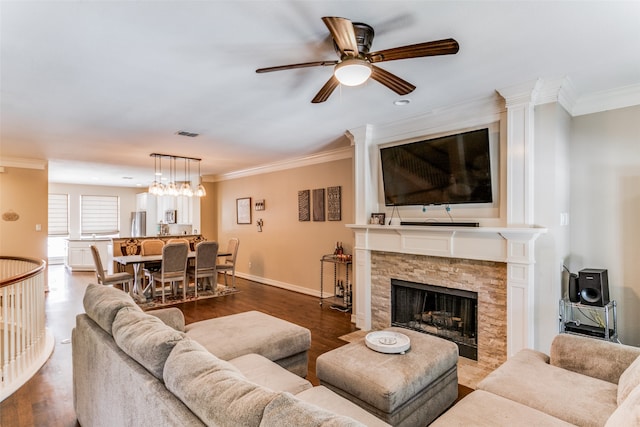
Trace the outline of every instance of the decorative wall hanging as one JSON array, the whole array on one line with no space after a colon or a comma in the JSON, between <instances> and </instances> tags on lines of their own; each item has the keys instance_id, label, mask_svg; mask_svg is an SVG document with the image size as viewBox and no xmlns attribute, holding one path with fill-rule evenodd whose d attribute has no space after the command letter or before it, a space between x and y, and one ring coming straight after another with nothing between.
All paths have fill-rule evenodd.
<instances>
[{"instance_id":1,"label":"decorative wall hanging","mask_svg":"<svg viewBox=\"0 0 640 427\"><path fill-rule=\"evenodd\" d=\"M333 187L327 187L327 212L329 221L341 221L341 186L337 186Z\"/></svg>"},{"instance_id":2,"label":"decorative wall hanging","mask_svg":"<svg viewBox=\"0 0 640 427\"><path fill-rule=\"evenodd\" d=\"M310 190L302 190L298 192L298 217L299 221L310 221Z\"/></svg>"},{"instance_id":3,"label":"decorative wall hanging","mask_svg":"<svg viewBox=\"0 0 640 427\"><path fill-rule=\"evenodd\" d=\"M313 189L313 221L325 221L325 189L324 188L320 189Z\"/></svg>"},{"instance_id":4,"label":"decorative wall hanging","mask_svg":"<svg viewBox=\"0 0 640 427\"><path fill-rule=\"evenodd\" d=\"M251 197L247 198L239 198L236 200L237 204L237 224L251 224Z\"/></svg>"},{"instance_id":5,"label":"decorative wall hanging","mask_svg":"<svg viewBox=\"0 0 640 427\"><path fill-rule=\"evenodd\" d=\"M8 221L12 222L13 221L17 221L19 218L20 217L18 213L17 213L12 210L8 210L10 211L5 212L2 214L2 218L4 221Z\"/></svg>"}]
</instances>

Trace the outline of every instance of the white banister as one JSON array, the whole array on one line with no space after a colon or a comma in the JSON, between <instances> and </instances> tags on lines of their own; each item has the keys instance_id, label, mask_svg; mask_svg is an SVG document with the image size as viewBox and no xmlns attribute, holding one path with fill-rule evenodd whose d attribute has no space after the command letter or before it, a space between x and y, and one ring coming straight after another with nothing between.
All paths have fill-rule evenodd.
<instances>
[{"instance_id":1,"label":"white banister","mask_svg":"<svg viewBox=\"0 0 640 427\"><path fill-rule=\"evenodd\" d=\"M4 400L30 379L46 361L53 350L54 342L52 334L45 327L45 261L26 258L1 256L0 261L0 401Z\"/></svg>"}]
</instances>

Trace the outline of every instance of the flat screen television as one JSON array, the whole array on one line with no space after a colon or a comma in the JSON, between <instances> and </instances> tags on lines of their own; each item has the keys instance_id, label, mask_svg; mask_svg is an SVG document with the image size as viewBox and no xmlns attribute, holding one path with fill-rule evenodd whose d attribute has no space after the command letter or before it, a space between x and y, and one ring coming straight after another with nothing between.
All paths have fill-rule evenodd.
<instances>
[{"instance_id":1,"label":"flat screen television","mask_svg":"<svg viewBox=\"0 0 640 427\"><path fill-rule=\"evenodd\" d=\"M380 154L385 203L386 206L458 204L465 203L493 203L492 190L489 132L488 127L462 133L388 147L380 149Z\"/></svg>"}]
</instances>

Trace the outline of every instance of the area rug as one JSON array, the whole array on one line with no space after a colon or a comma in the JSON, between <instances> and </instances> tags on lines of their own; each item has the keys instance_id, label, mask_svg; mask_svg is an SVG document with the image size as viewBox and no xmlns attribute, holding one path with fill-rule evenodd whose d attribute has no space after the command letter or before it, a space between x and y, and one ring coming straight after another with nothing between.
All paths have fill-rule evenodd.
<instances>
[{"instance_id":1,"label":"area rug","mask_svg":"<svg viewBox=\"0 0 640 427\"><path fill-rule=\"evenodd\" d=\"M458 380L459 384L472 389L476 389L479 382L490 373L490 371L478 366L478 362L461 357L459 356L457 370L458 368ZM350 343L364 338L369 331L358 330L339 337L340 340Z\"/></svg>"},{"instance_id":2,"label":"area rug","mask_svg":"<svg viewBox=\"0 0 640 427\"><path fill-rule=\"evenodd\" d=\"M138 306L144 311L160 308L177 304L225 296L237 293L240 291L239 290L219 284L218 283L216 291L211 290L199 291L197 299L193 293L188 293L186 299L182 299L182 295L165 295L165 302L162 304L162 296L158 295L153 299L149 299L143 302L137 301Z\"/></svg>"}]
</instances>

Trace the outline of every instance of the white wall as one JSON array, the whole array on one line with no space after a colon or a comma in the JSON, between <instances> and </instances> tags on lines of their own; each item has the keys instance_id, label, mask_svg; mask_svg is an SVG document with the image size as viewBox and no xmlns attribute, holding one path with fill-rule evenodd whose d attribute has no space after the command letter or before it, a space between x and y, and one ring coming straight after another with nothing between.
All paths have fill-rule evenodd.
<instances>
[{"instance_id":1,"label":"white wall","mask_svg":"<svg viewBox=\"0 0 640 427\"><path fill-rule=\"evenodd\" d=\"M569 253L569 228L561 219L561 215L569 213L570 207L569 157L571 122L571 116L556 102L535 107L535 140L534 149L535 153L534 218L535 224L546 227L548 231L536 240L536 280L534 320L536 325L534 338L535 348L548 353L552 340L558 332L559 301L564 292L562 285L562 266Z\"/></svg>"},{"instance_id":2,"label":"white wall","mask_svg":"<svg viewBox=\"0 0 640 427\"><path fill-rule=\"evenodd\" d=\"M54 194L69 194L70 238L80 238L80 195L97 195L120 196L120 236L130 236L130 226L131 212L136 211L136 194L141 190L134 188L82 185L64 184L56 183L49 183L49 193Z\"/></svg>"},{"instance_id":3,"label":"white wall","mask_svg":"<svg viewBox=\"0 0 640 427\"><path fill-rule=\"evenodd\" d=\"M611 298L617 300L620 340L626 344L640 346L640 106L575 117L572 122L571 162L571 246L570 269L575 272L583 268L607 268Z\"/></svg>"}]
</instances>

